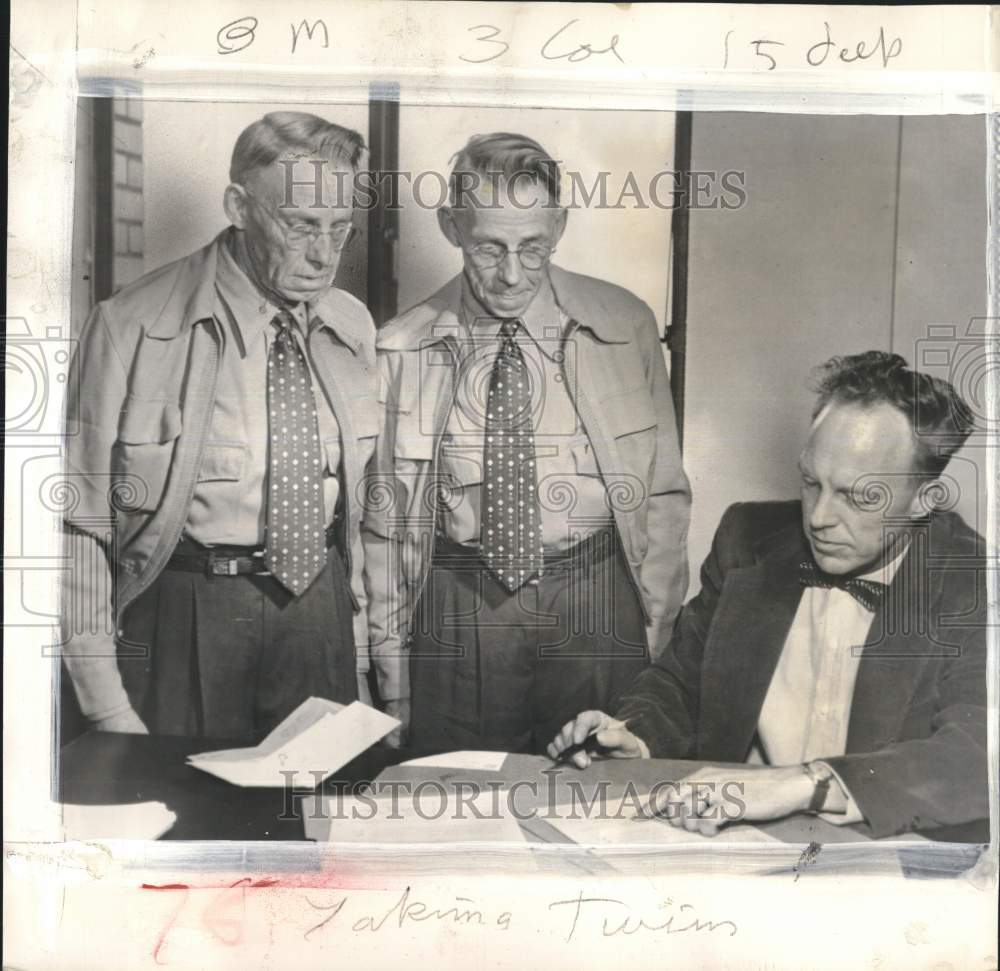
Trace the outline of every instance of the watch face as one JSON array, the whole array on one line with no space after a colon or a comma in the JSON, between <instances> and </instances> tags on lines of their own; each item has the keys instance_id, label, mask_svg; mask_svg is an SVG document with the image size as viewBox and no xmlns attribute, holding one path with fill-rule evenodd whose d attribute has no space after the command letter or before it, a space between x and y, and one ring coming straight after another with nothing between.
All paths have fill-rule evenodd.
<instances>
[{"instance_id":1,"label":"watch face","mask_svg":"<svg viewBox=\"0 0 1000 971\"><path fill-rule=\"evenodd\" d=\"M834 775L830 767L823 763L816 763L812 762L806 764L806 770L808 773L817 784L822 783L829 783L832 779Z\"/></svg>"}]
</instances>

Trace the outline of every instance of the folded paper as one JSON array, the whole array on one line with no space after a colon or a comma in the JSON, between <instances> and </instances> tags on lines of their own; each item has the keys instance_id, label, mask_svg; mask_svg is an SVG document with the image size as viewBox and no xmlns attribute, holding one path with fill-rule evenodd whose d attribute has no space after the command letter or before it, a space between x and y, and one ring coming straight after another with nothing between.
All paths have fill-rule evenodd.
<instances>
[{"instance_id":1,"label":"folded paper","mask_svg":"<svg viewBox=\"0 0 1000 971\"><path fill-rule=\"evenodd\" d=\"M399 725L399 721L360 702L345 706L322 698L310 697L284 720L257 746L195 754L187 758L191 766L238 786L249 787L280 787L313 788L381 739Z\"/></svg>"},{"instance_id":2,"label":"folded paper","mask_svg":"<svg viewBox=\"0 0 1000 971\"><path fill-rule=\"evenodd\" d=\"M500 771L509 753L493 751L462 750L414 759L401 763L405 767L426 767L488 771Z\"/></svg>"},{"instance_id":3,"label":"folded paper","mask_svg":"<svg viewBox=\"0 0 1000 971\"><path fill-rule=\"evenodd\" d=\"M82 841L106 839L156 840L165 833L176 823L176 814L168 809L163 802L148 801L134 804L88 805L66 804L61 805L64 833L66 841Z\"/></svg>"}]
</instances>

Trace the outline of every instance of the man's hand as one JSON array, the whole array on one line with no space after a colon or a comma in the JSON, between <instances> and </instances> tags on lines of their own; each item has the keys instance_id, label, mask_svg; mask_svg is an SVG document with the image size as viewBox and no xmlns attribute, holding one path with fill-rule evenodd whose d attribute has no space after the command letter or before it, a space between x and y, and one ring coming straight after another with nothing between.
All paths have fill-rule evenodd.
<instances>
[{"instance_id":1,"label":"man's hand","mask_svg":"<svg viewBox=\"0 0 1000 971\"><path fill-rule=\"evenodd\" d=\"M410 718L410 699L400 699L398 700L385 702L385 712L400 721L401 725L384 738L385 744L391 748L401 748L407 741Z\"/></svg>"},{"instance_id":2,"label":"man's hand","mask_svg":"<svg viewBox=\"0 0 1000 971\"><path fill-rule=\"evenodd\" d=\"M703 768L665 790L657 791L647 804L647 811L662 817L671 825L707 836L715 836L726 824L778 819L808 809L814 789L814 783L799 765L778 767Z\"/></svg>"},{"instance_id":3,"label":"man's hand","mask_svg":"<svg viewBox=\"0 0 1000 971\"><path fill-rule=\"evenodd\" d=\"M119 733L142 734L149 734L148 729L131 706L123 711L108 717L92 722L92 727L98 731Z\"/></svg>"},{"instance_id":4,"label":"man's hand","mask_svg":"<svg viewBox=\"0 0 1000 971\"><path fill-rule=\"evenodd\" d=\"M638 738L628 731L624 724L598 710L583 711L572 721L568 722L548 746L547 751L551 758L557 759L569 748L583 744L592 735L604 755L614 758L640 758L647 754ZM582 749L569 756L571 762L581 769L588 767L592 761L590 754Z\"/></svg>"}]
</instances>

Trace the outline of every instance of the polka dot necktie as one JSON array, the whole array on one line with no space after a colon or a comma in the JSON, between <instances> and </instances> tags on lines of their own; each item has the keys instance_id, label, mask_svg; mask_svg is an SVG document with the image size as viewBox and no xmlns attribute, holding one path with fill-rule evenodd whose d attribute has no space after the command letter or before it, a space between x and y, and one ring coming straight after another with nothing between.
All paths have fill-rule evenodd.
<instances>
[{"instance_id":1,"label":"polka dot necktie","mask_svg":"<svg viewBox=\"0 0 1000 971\"><path fill-rule=\"evenodd\" d=\"M538 495L530 378L516 335L520 325L518 320L505 320L501 327L501 346L492 370L487 405L486 435L484 449L484 488L481 517L481 554L488 568L506 589L513 592L543 571L543 552Z\"/></svg>"},{"instance_id":2,"label":"polka dot necktie","mask_svg":"<svg viewBox=\"0 0 1000 971\"><path fill-rule=\"evenodd\" d=\"M265 562L270 573L296 597L304 593L325 565L326 554L321 446L311 377L304 353L293 332L294 323L288 311L281 311L271 322L279 329L269 351L267 364L269 437L269 470L265 543Z\"/></svg>"}]
</instances>

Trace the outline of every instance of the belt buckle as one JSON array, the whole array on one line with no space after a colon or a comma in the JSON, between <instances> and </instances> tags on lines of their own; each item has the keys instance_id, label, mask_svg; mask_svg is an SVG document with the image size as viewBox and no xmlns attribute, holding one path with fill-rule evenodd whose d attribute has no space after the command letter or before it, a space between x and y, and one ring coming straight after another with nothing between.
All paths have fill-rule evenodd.
<instances>
[{"instance_id":1,"label":"belt buckle","mask_svg":"<svg viewBox=\"0 0 1000 971\"><path fill-rule=\"evenodd\" d=\"M208 574L214 576L234 576L238 575L238 564L236 559L232 558L220 558L210 555L208 565Z\"/></svg>"}]
</instances>

